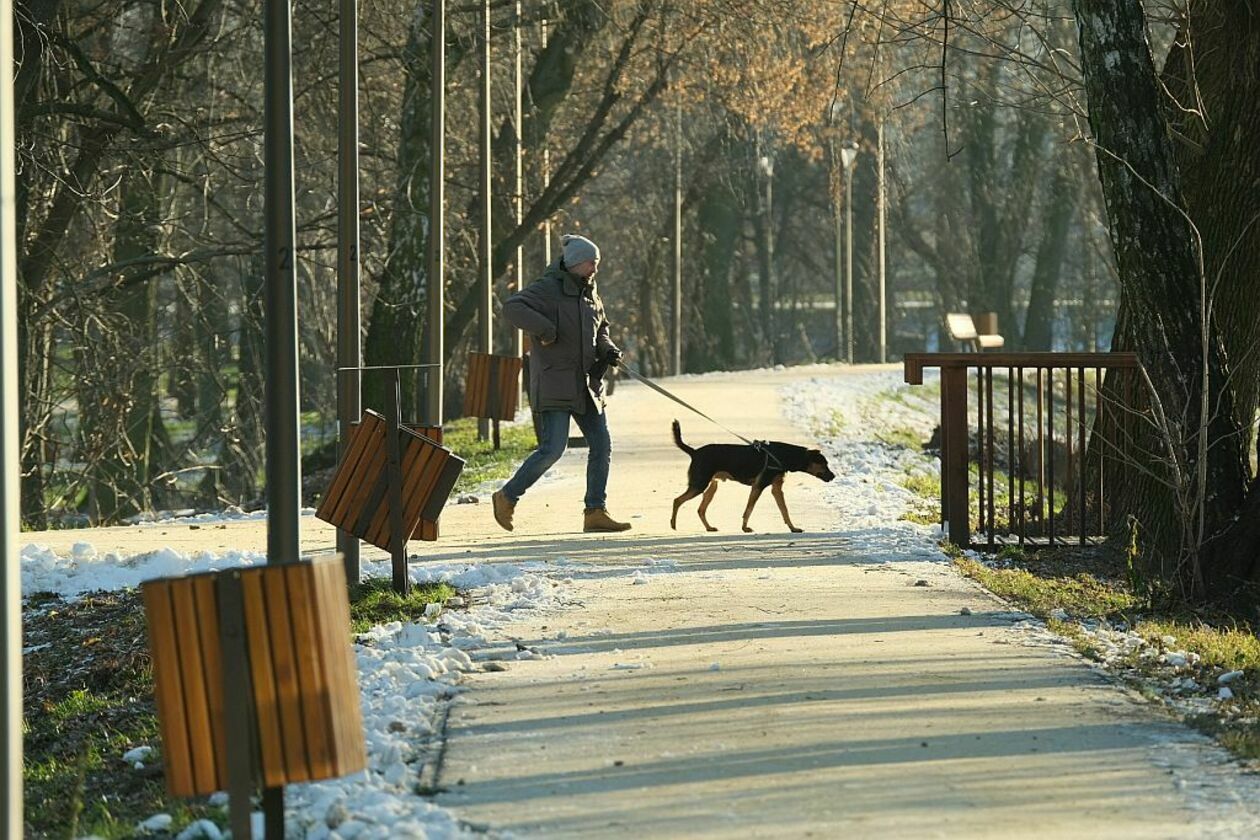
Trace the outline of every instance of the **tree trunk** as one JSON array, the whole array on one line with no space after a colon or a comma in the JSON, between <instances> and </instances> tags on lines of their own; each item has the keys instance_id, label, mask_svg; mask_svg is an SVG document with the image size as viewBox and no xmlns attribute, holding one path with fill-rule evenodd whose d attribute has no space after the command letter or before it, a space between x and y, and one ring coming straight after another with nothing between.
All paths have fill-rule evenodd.
<instances>
[{"instance_id":1,"label":"tree trunk","mask_svg":"<svg viewBox=\"0 0 1260 840\"><path fill-rule=\"evenodd\" d=\"M1023 349L1033 351L1048 351L1052 349L1054 310L1061 271L1065 256L1070 225L1076 206L1073 200L1073 185L1064 161L1052 174L1047 197L1047 208L1041 240L1036 255L1022 341Z\"/></svg>"},{"instance_id":2,"label":"tree trunk","mask_svg":"<svg viewBox=\"0 0 1260 840\"><path fill-rule=\"evenodd\" d=\"M409 365L422 363L428 289L430 165L432 151L430 99L432 92L430 16L415 14L402 57L404 88L399 132L398 177L395 188L389 236L388 257L378 283L364 343L365 365ZM362 381L362 407L384 412L386 386L390 380L379 372L367 372ZM412 377L402 376L404 406L414 403L415 397Z\"/></svg>"},{"instance_id":3,"label":"tree trunk","mask_svg":"<svg viewBox=\"0 0 1260 840\"><path fill-rule=\"evenodd\" d=\"M731 277L740 229L740 216L733 193L723 182L704 192L697 214L701 252L699 257L701 292L701 308L705 340L688 345L686 370L694 371L729 369L733 366L735 353Z\"/></svg>"},{"instance_id":4,"label":"tree trunk","mask_svg":"<svg viewBox=\"0 0 1260 840\"><path fill-rule=\"evenodd\" d=\"M1204 595L1211 571L1203 568L1202 545L1222 533L1240 507L1245 489L1245 462L1223 348L1215 329L1203 330L1200 252L1182 209L1185 205L1173 149L1159 100L1159 90L1146 36L1144 12L1138 0L1074 0L1090 120L1122 289L1121 309L1114 348L1136 350L1152 385L1151 397L1162 409L1163 437L1144 431L1137 437L1138 456L1155 465L1159 477L1153 481L1131 470L1111 502L1136 522L1142 548L1155 569L1171 569L1182 591L1195 598Z\"/></svg>"}]
</instances>

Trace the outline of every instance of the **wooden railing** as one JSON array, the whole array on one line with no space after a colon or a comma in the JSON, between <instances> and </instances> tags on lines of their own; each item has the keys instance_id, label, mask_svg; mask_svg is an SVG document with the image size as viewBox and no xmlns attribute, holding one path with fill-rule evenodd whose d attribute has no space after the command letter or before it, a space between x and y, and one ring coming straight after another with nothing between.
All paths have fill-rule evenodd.
<instances>
[{"instance_id":1,"label":"wooden railing","mask_svg":"<svg viewBox=\"0 0 1260 840\"><path fill-rule=\"evenodd\" d=\"M924 368L940 368L941 521L952 542L963 547L1017 545L1028 547L1090 542L1106 534L1106 460L1128 458L1126 445L1139 363L1134 353L909 353L904 358L905 382L922 385ZM1118 431L1112 438L1091 451L1098 426ZM976 411L968 414L969 373L975 369ZM1101 390L1105 371L1116 371Z\"/></svg>"}]
</instances>

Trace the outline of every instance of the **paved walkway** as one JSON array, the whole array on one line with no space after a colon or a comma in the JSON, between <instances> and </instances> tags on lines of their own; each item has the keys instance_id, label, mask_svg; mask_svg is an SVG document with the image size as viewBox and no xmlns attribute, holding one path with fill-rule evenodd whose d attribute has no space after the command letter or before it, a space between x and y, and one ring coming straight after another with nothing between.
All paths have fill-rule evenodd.
<instances>
[{"instance_id":1,"label":"paved walkway","mask_svg":"<svg viewBox=\"0 0 1260 840\"><path fill-rule=\"evenodd\" d=\"M669 501L683 489L686 457L672 446L668 426L678 407L641 387L624 387L613 400L613 513L640 515L631 534L597 539L575 532L579 523L583 453L567 454L555 479L537 487L519 506L517 539L470 540L456 551L550 560L572 599L571 610L522 618L511 634L551 657L474 675L449 716L440 801L476 827L552 837L644 836L817 837L1201 836L1218 827L1203 803L1222 793L1174 765L1220 759L1218 751L1060 650L1030 645L1001 604L943 565L920 562L877 564L864 560L861 544L818 527L834 520L813 478L793 476L786 495L802 535L787 534L770 497L758 507L752 536L737 530L746 494L739 486L724 485L708 515L721 533L704 534L691 503L680 517L680 532L669 531ZM808 442L810 434L783 419L777 394L792 372L697 378L670 384L680 395L754 436ZM685 437L692 445L722 438L715 427L682 416Z\"/></svg>"}]
</instances>

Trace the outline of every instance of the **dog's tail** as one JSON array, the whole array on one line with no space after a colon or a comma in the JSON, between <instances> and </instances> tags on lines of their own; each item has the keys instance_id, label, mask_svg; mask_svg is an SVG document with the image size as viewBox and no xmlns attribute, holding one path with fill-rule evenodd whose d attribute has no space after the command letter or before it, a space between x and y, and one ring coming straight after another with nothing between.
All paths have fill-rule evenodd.
<instances>
[{"instance_id":1,"label":"dog's tail","mask_svg":"<svg viewBox=\"0 0 1260 840\"><path fill-rule=\"evenodd\" d=\"M695 449L684 443L681 434L681 429L679 421L674 420L672 424L673 435L675 443L679 448L690 456L694 455Z\"/></svg>"}]
</instances>

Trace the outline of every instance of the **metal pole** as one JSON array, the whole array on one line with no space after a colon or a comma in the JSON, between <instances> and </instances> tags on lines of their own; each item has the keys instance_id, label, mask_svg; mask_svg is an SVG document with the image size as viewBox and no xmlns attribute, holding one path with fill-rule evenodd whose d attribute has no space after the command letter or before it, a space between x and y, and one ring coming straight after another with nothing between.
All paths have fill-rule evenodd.
<instances>
[{"instance_id":1,"label":"metal pole","mask_svg":"<svg viewBox=\"0 0 1260 840\"><path fill-rule=\"evenodd\" d=\"M15 135L13 88L13 8L10 0L0 0L0 557L5 558L0 571L0 654L3 658L0 679L0 700L3 704L0 743L0 836L20 839L23 835L23 778L21 590L18 542L20 537L19 420L20 416L17 353L18 305L15 219L16 205Z\"/></svg>"},{"instance_id":2,"label":"metal pole","mask_svg":"<svg viewBox=\"0 0 1260 840\"><path fill-rule=\"evenodd\" d=\"M544 219L543 226L544 250L544 263L550 267L552 260L552 239L551 220L549 215ZM549 149L544 138L541 152L542 164L542 186L544 193L550 183L550 156ZM549 21L544 16L541 20L541 48L546 51L549 41Z\"/></svg>"},{"instance_id":3,"label":"metal pole","mask_svg":"<svg viewBox=\"0 0 1260 840\"><path fill-rule=\"evenodd\" d=\"M492 239L491 172L491 131L490 0L482 0L482 29L479 155L480 181L480 216L479 255L480 269L478 303L478 349L484 353L493 353L492 311L493 273L491 262ZM478 440L487 440L491 431L488 418L478 418Z\"/></svg>"},{"instance_id":4,"label":"metal pole","mask_svg":"<svg viewBox=\"0 0 1260 840\"><path fill-rule=\"evenodd\" d=\"M295 246L295 215L291 59L291 12L289 0L265 0L264 214L266 361L266 471L268 510L268 564L290 563L299 560L300 461ZM283 787L263 789L266 834L284 836Z\"/></svg>"},{"instance_id":5,"label":"metal pole","mask_svg":"<svg viewBox=\"0 0 1260 840\"><path fill-rule=\"evenodd\" d=\"M338 419L340 450L343 456L348 446L351 424L359 420L361 412L361 372L357 369L362 363L361 349L359 179L357 0L339 0L340 16L339 42L340 64L338 132L338 294L337 355L339 372L337 382ZM360 577L360 542L351 534L339 529L337 533L337 550L342 555L348 584L358 583Z\"/></svg>"},{"instance_id":6,"label":"metal pole","mask_svg":"<svg viewBox=\"0 0 1260 840\"><path fill-rule=\"evenodd\" d=\"M513 48L514 80L513 126L514 130L514 194L513 207L515 224L519 225L524 219L524 194L523 119L523 83L522 0L515 0L514 9ZM514 261L514 291L520 291L524 285L524 244L517 245ZM522 330L511 328L511 355L519 357L523 354ZM522 405L520 379L518 376L517 405Z\"/></svg>"},{"instance_id":7,"label":"metal pole","mask_svg":"<svg viewBox=\"0 0 1260 840\"><path fill-rule=\"evenodd\" d=\"M265 0L265 179L264 218L266 334L266 451L268 514L268 561L272 563L296 562L299 551L300 462L297 365L298 359L295 255L295 215L291 65L291 24L289 0Z\"/></svg>"},{"instance_id":8,"label":"metal pole","mask_svg":"<svg viewBox=\"0 0 1260 840\"><path fill-rule=\"evenodd\" d=\"M853 307L853 252L852 229L852 182L853 166L846 167L845 176L846 198L845 197L846 237L846 341L847 345L846 356L848 364L852 364L854 360Z\"/></svg>"},{"instance_id":9,"label":"metal pole","mask_svg":"<svg viewBox=\"0 0 1260 840\"><path fill-rule=\"evenodd\" d=\"M445 269L444 188L445 58L445 43L446 27L445 0L434 0L432 28L431 149L429 227L429 260L427 308L427 341L425 362L437 366L426 370L426 395L427 425L441 426L443 421L444 379L444 273Z\"/></svg>"},{"instance_id":10,"label":"metal pole","mask_svg":"<svg viewBox=\"0 0 1260 840\"><path fill-rule=\"evenodd\" d=\"M835 260L834 258L834 294L835 302L834 321L837 361L845 356L844 321L844 274L842 261L844 240L843 236L841 191L838 184L833 179L832 196ZM843 174L839 177L843 178L844 166L833 146L833 165Z\"/></svg>"},{"instance_id":11,"label":"metal pole","mask_svg":"<svg viewBox=\"0 0 1260 840\"><path fill-rule=\"evenodd\" d=\"M672 358L672 370L674 375L680 375L682 370L682 202L682 104L680 98L676 105L675 118L674 157L673 258L672 309L673 318L671 342Z\"/></svg>"},{"instance_id":12,"label":"metal pole","mask_svg":"<svg viewBox=\"0 0 1260 840\"><path fill-rule=\"evenodd\" d=\"M878 126L878 188L877 192L878 214L878 266L879 288L879 323L880 363L887 363L887 304L886 281L886 186L885 163L884 124L881 119Z\"/></svg>"}]
</instances>

